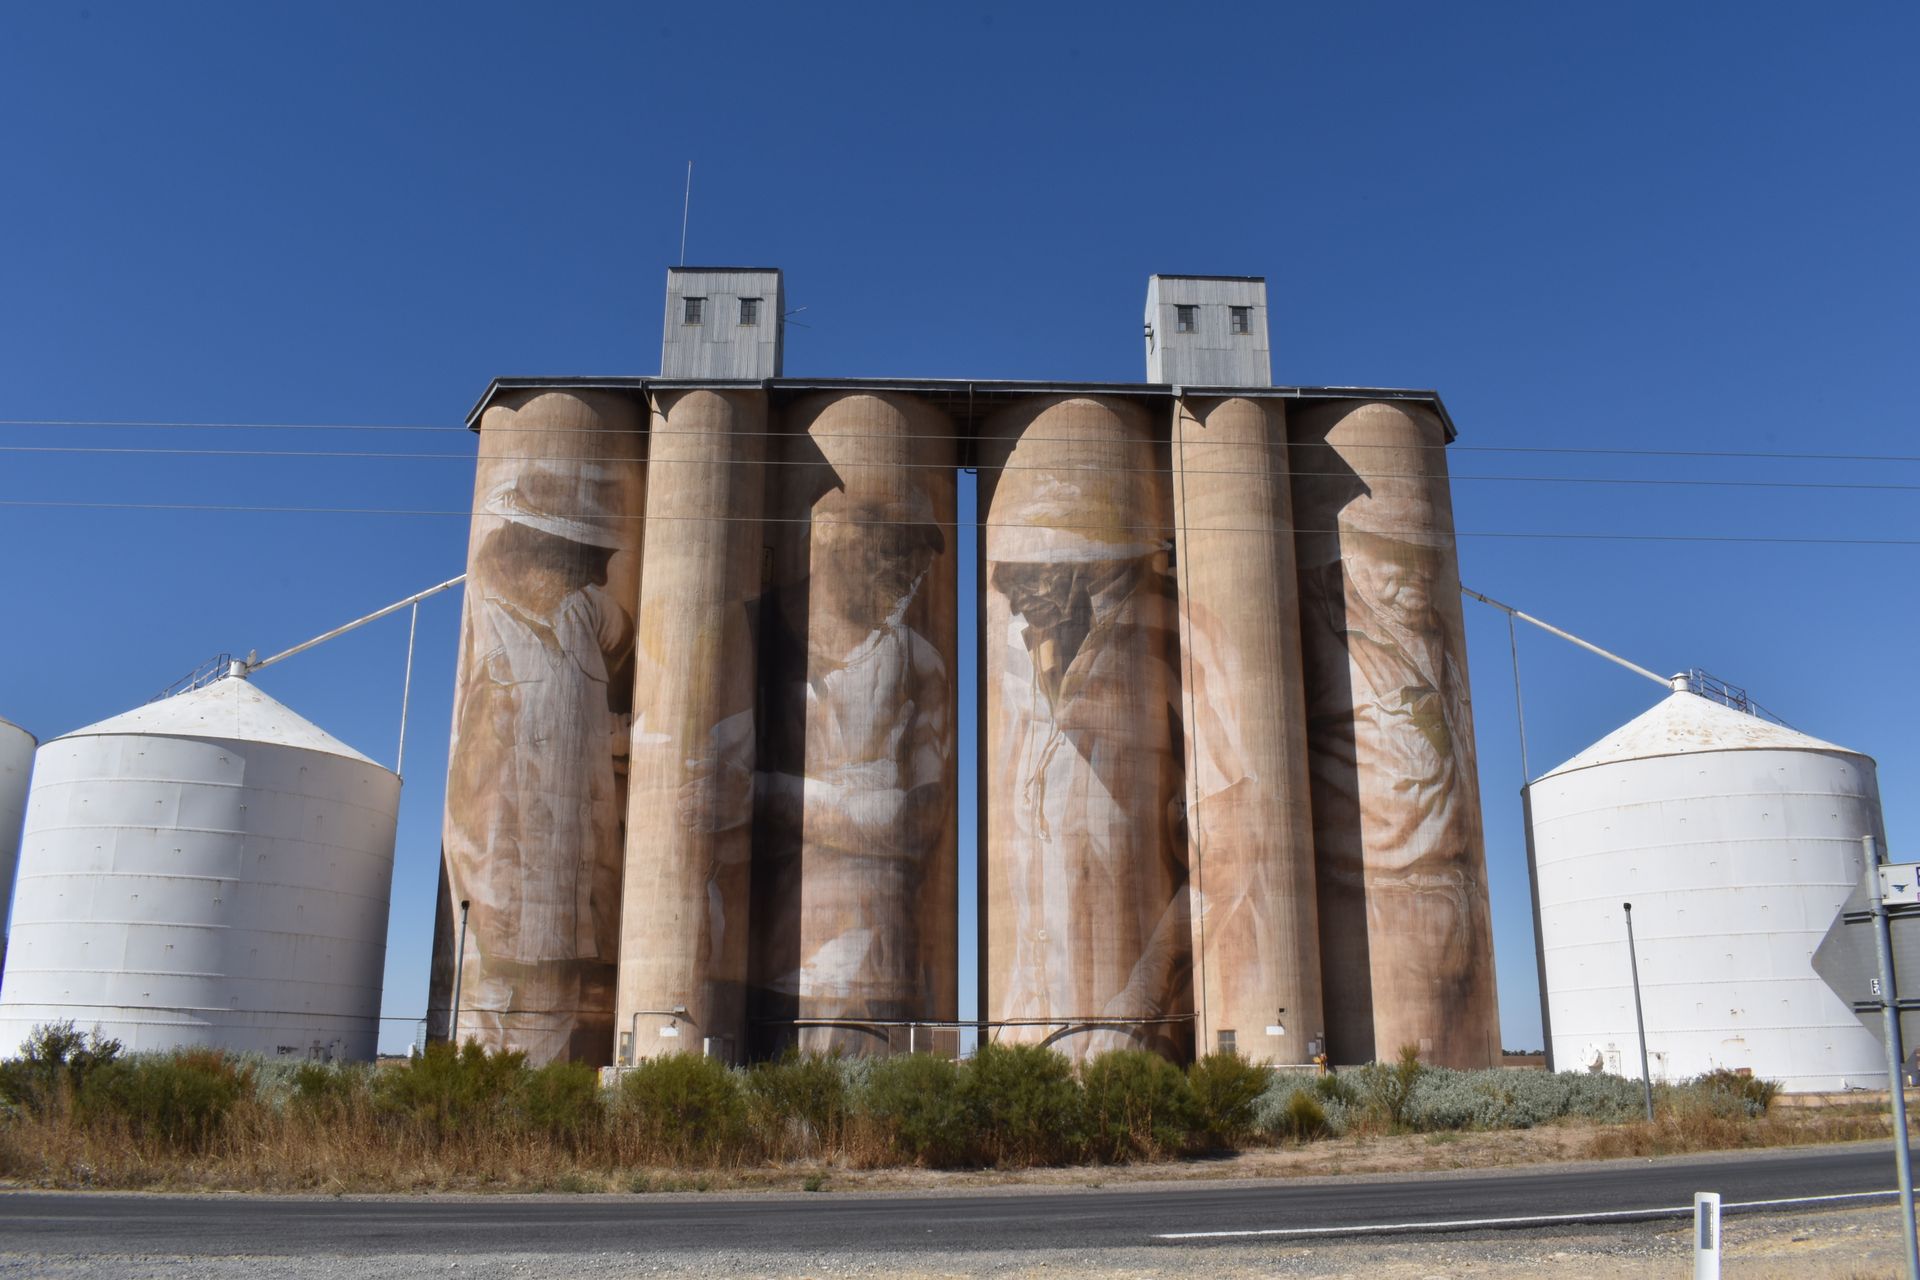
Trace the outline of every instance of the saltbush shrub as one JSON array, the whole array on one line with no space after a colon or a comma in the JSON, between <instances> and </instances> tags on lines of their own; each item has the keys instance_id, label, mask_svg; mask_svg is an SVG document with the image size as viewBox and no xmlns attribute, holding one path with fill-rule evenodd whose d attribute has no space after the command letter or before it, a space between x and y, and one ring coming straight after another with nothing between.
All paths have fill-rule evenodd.
<instances>
[{"instance_id":1,"label":"saltbush shrub","mask_svg":"<svg viewBox=\"0 0 1920 1280\"><path fill-rule=\"evenodd\" d=\"M856 1106L873 1134L894 1160L936 1167L948 1167L965 1162L969 1154L970 1118L960 1090L961 1070L954 1062L941 1056L915 1053L873 1061L866 1069L864 1087L860 1089Z\"/></svg>"},{"instance_id":2,"label":"saltbush shrub","mask_svg":"<svg viewBox=\"0 0 1920 1280\"><path fill-rule=\"evenodd\" d=\"M739 1078L720 1061L691 1053L675 1053L644 1061L625 1073L620 1086L623 1116L647 1154L680 1162L716 1162L735 1153L746 1133L746 1100Z\"/></svg>"},{"instance_id":3,"label":"saltbush shrub","mask_svg":"<svg viewBox=\"0 0 1920 1280\"><path fill-rule=\"evenodd\" d=\"M528 1132L547 1136L569 1147L576 1147L583 1137L598 1130L604 1118L605 1110L598 1069L583 1062L553 1062L527 1073L520 1085L519 1110Z\"/></svg>"},{"instance_id":4,"label":"saltbush shrub","mask_svg":"<svg viewBox=\"0 0 1920 1280\"><path fill-rule=\"evenodd\" d=\"M200 1150L219 1130L236 1104L253 1093L253 1071L251 1066L214 1048L187 1048L168 1054L137 1054L102 1064L88 1076L77 1097L82 1122L94 1123L111 1116L123 1122L135 1140L145 1139L186 1150Z\"/></svg>"},{"instance_id":5,"label":"saltbush shrub","mask_svg":"<svg viewBox=\"0 0 1920 1280\"><path fill-rule=\"evenodd\" d=\"M1041 1045L1005 1045L986 1043L979 1048L961 1071L961 1096L972 1126L976 1157L986 1163L1006 1167L1062 1163L1076 1156L1083 1142L1084 1097L1068 1058Z\"/></svg>"},{"instance_id":6,"label":"saltbush shrub","mask_svg":"<svg viewBox=\"0 0 1920 1280\"><path fill-rule=\"evenodd\" d=\"M1093 1159L1115 1163L1136 1158L1151 1159L1179 1152L1190 1143L1195 1122L1195 1103L1186 1075L1161 1055L1139 1050L1115 1050L1092 1057L1081 1069L1087 1149Z\"/></svg>"},{"instance_id":7,"label":"saltbush shrub","mask_svg":"<svg viewBox=\"0 0 1920 1280\"><path fill-rule=\"evenodd\" d=\"M1692 1104L1713 1114L1729 1118L1757 1118L1765 1113L1780 1090L1779 1082L1722 1068L1705 1073L1683 1083L1682 1093L1693 1095Z\"/></svg>"},{"instance_id":8,"label":"saltbush shrub","mask_svg":"<svg viewBox=\"0 0 1920 1280\"><path fill-rule=\"evenodd\" d=\"M838 1144L843 1137L849 1106L849 1073L840 1057L789 1052L780 1058L754 1065L746 1076L746 1088L753 1127L769 1145L781 1145L796 1154L811 1154Z\"/></svg>"},{"instance_id":9,"label":"saltbush shrub","mask_svg":"<svg viewBox=\"0 0 1920 1280\"><path fill-rule=\"evenodd\" d=\"M97 1070L114 1062L123 1048L118 1040L103 1037L97 1027L90 1033L79 1033L71 1021L35 1026L21 1047L21 1057L0 1062L0 1101L44 1116L70 1104Z\"/></svg>"},{"instance_id":10,"label":"saltbush shrub","mask_svg":"<svg viewBox=\"0 0 1920 1280\"><path fill-rule=\"evenodd\" d=\"M446 1043L430 1044L422 1054L375 1074L373 1092L377 1112L391 1122L413 1126L424 1138L443 1142L458 1135L478 1136L498 1128L512 1112L520 1086L529 1073L523 1052L488 1052L472 1040L457 1049Z\"/></svg>"},{"instance_id":11,"label":"saltbush shrub","mask_svg":"<svg viewBox=\"0 0 1920 1280\"><path fill-rule=\"evenodd\" d=\"M1195 1104L1197 1126L1209 1141L1230 1146L1247 1137L1253 1130L1258 1102L1267 1089L1272 1073L1270 1068L1250 1062L1233 1053L1216 1053L1199 1059L1190 1066L1187 1073Z\"/></svg>"}]
</instances>

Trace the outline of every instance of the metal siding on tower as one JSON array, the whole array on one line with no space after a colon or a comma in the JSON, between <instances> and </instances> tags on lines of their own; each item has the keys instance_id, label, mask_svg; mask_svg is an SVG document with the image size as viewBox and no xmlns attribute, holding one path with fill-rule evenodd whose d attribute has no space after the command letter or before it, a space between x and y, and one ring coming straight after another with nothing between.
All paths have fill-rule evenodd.
<instances>
[{"instance_id":1,"label":"metal siding on tower","mask_svg":"<svg viewBox=\"0 0 1920 1280\"><path fill-rule=\"evenodd\" d=\"M1749 1070L1795 1091L1885 1088L1886 1058L1876 1039L1812 970L1811 956L1863 872L1862 835L1885 843L1875 769L1870 759L1684 692L1676 692L1636 721L1528 787L1540 915L1542 982L1550 1012L1552 1063L1560 1070L1600 1069L1637 1078L1641 1075L1622 903L1632 902L1649 1057L1655 1079L1677 1079L1715 1069Z\"/></svg>"},{"instance_id":2,"label":"metal siding on tower","mask_svg":"<svg viewBox=\"0 0 1920 1280\"><path fill-rule=\"evenodd\" d=\"M628 398L598 391L522 390L502 394L481 420L443 833L442 893L437 914L429 1031L436 1038L472 1039L491 1049L524 1051L535 1065L562 1059L604 1063L611 1058L637 586L645 495L644 439L637 407ZM449 1023L462 900L470 902L457 1019Z\"/></svg>"},{"instance_id":3,"label":"metal siding on tower","mask_svg":"<svg viewBox=\"0 0 1920 1280\"><path fill-rule=\"evenodd\" d=\"M1230 1043L1249 1060L1304 1064L1324 1041L1313 845L1284 408L1279 401L1229 398L1179 401L1174 410L1172 482L1186 706L1186 769L1197 1048L1204 1053Z\"/></svg>"},{"instance_id":4,"label":"metal siding on tower","mask_svg":"<svg viewBox=\"0 0 1920 1280\"><path fill-rule=\"evenodd\" d=\"M315 729L241 678L230 678L48 742L38 754L26 819L9 964L0 987L0 1052L13 1053L37 1024L71 1021L142 1051L201 1045L274 1056L369 1060L376 1049L399 788L398 777Z\"/></svg>"},{"instance_id":5,"label":"metal siding on tower","mask_svg":"<svg viewBox=\"0 0 1920 1280\"><path fill-rule=\"evenodd\" d=\"M1499 1028L1479 792L1443 425L1430 408L1406 402L1321 401L1296 408L1289 421L1297 541L1325 1005L1331 1057L1341 1063L1388 1057L1412 1045L1428 1063L1480 1068L1499 1062Z\"/></svg>"},{"instance_id":6,"label":"metal siding on tower","mask_svg":"<svg viewBox=\"0 0 1920 1280\"><path fill-rule=\"evenodd\" d=\"M640 593L632 767L619 973L618 1027L624 1062L684 1050L734 1060L746 1052L751 852L757 751L755 723L756 657L764 549L761 522L768 413L765 391L690 390L657 395L649 463L647 552Z\"/></svg>"},{"instance_id":7,"label":"metal siding on tower","mask_svg":"<svg viewBox=\"0 0 1920 1280\"><path fill-rule=\"evenodd\" d=\"M1178 637L1168 556L1173 526L1166 453L1140 407L1120 400L1080 397L1027 400L994 415L982 430L981 507L986 519L984 692L988 807L983 909L988 913L986 1017L1011 1024L995 1033L1005 1041L1050 1041L1076 1058L1110 1047L1145 1047L1179 1058L1190 1050L1191 950L1179 753Z\"/></svg>"},{"instance_id":8,"label":"metal siding on tower","mask_svg":"<svg viewBox=\"0 0 1920 1280\"><path fill-rule=\"evenodd\" d=\"M0 931L6 928L13 889L23 820L36 743L32 734L8 721L0 719ZM4 972L6 949L5 934L0 933L0 973Z\"/></svg>"},{"instance_id":9,"label":"metal siding on tower","mask_svg":"<svg viewBox=\"0 0 1920 1280\"><path fill-rule=\"evenodd\" d=\"M908 1045L907 1031L887 1023L954 1019L957 1009L955 446L952 419L909 396L835 393L805 399L786 411L783 452L770 480L775 587L764 615L760 824L754 866L756 1007L774 1046L865 1055Z\"/></svg>"}]
</instances>

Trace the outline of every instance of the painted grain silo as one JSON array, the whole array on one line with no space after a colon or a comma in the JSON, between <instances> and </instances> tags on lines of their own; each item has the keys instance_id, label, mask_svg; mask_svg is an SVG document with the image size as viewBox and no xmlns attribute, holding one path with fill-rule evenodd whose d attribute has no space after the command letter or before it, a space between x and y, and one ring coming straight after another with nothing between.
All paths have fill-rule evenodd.
<instances>
[{"instance_id":1,"label":"painted grain silo","mask_svg":"<svg viewBox=\"0 0 1920 1280\"><path fill-rule=\"evenodd\" d=\"M526 1052L536 1064L562 1058L604 1063L612 1054L637 590L645 498L644 438L639 410L631 399L590 388L508 390L493 399L482 416L455 696L429 1011L430 1035ZM464 953L457 1017L452 1017L455 957Z\"/></svg>"},{"instance_id":2,"label":"painted grain silo","mask_svg":"<svg viewBox=\"0 0 1920 1280\"><path fill-rule=\"evenodd\" d=\"M1409 1045L1440 1066L1477 1067L1498 1063L1500 1047L1486 870L1457 563L1444 449L1450 432L1431 406L1414 401L1319 400L1289 415L1315 840L1323 982L1330 1055L1337 1064L1389 1057Z\"/></svg>"},{"instance_id":3,"label":"painted grain silo","mask_svg":"<svg viewBox=\"0 0 1920 1280\"><path fill-rule=\"evenodd\" d=\"M1551 1065L1557 1070L1597 1070L1638 1077L1641 1073L1622 903L1631 902L1650 1063L1655 1079L1678 1079L1718 1068L1749 1070L1795 1091L1886 1087L1885 1057L1878 1043L1812 970L1812 954L1863 872L1863 835L1886 847L1874 761L1862 754L1818 740L1695 694L1679 678L1672 696L1528 786L1531 850L1538 906L1541 983Z\"/></svg>"},{"instance_id":4,"label":"painted grain silo","mask_svg":"<svg viewBox=\"0 0 1920 1280\"><path fill-rule=\"evenodd\" d=\"M982 430L980 506L985 522L983 582L986 838L984 856L986 1014L1007 1041L1049 1041L1076 1058L1112 1047L1148 1047L1178 1058L1191 1050L1191 949L1179 736L1178 636L1171 569L1172 507L1166 452L1139 404L1105 397L1032 397L994 415Z\"/></svg>"},{"instance_id":5,"label":"painted grain silo","mask_svg":"<svg viewBox=\"0 0 1920 1280\"><path fill-rule=\"evenodd\" d=\"M663 391L655 398L648 478L648 535L639 596L631 770L617 998L619 1061L630 1062L676 1051L703 1052L732 1062L748 1050L747 1000L756 734L756 645L764 560L762 514L769 403L764 389Z\"/></svg>"},{"instance_id":6,"label":"painted grain silo","mask_svg":"<svg viewBox=\"0 0 1920 1280\"><path fill-rule=\"evenodd\" d=\"M4 973L6 950L5 931L13 888L23 819L36 742L30 733L8 721L0 718L0 973Z\"/></svg>"},{"instance_id":7,"label":"painted grain silo","mask_svg":"<svg viewBox=\"0 0 1920 1280\"><path fill-rule=\"evenodd\" d=\"M1242 396L1214 399L1185 398L1175 404L1172 449L1180 632L1184 658L1187 832L1193 926L1195 1036L1199 1053L1232 1050L1255 1061L1303 1064L1319 1051L1325 1033L1297 597L1273 586L1296 581L1283 401Z\"/></svg>"},{"instance_id":8,"label":"painted grain silo","mask_svg":"<svg viewBox=\"0 0 1920 1280\"><path fill-rule=\"evenodd\" d=\"M205 1045L272 1056L366 1060L376 1048L400 782L396 775L328 735L241 678L231 677L54 739L38 751L24 829L11 954L0 992L0 1047L11 1054L36 1024L64 1021L99 1029L134 1051Z\"/></svg>"},{"instance_id":9,"label":"painted grain silo","mask_svg":"<svg viewBox=\"0 0 1920 1280\"><path fill-rule=\"evenodd\" d=\"M769 478L774 589L763 613L761 790L753 875L756 1023L767 1031L762 1053L791 1043L810 1051L872 1054L910 1046L906 1024L956 1018L957 958L955 426L949 417L910 395L835 392L803 398L785 411L782 453Z\"/></svg>"}]
</instances>

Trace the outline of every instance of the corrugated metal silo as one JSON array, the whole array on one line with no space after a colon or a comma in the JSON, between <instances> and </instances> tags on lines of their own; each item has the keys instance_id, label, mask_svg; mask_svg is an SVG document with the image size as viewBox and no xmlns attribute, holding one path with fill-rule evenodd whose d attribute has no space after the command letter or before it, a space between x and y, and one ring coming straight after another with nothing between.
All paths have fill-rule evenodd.
<instances>
[{"instance_id":1,"label":"corrugated metal silo","mask_svg":"<svg viewBox=\"0 0 1920 1280\"><path fill-rule=\"evenodd\" d=\"M1180 622L1187 689L1186 762L1197 1048L1204 1053L1230 1048L1255 1061L1302 1063L1318 1052L1324 1032L1297 596L1284 408L1278 399L1188 399L1176 405L1172 454Z\"/></svg>"},{"instance_id":2,"label":"corrugated metal silo","mask_svg":"<svg viewBox=\"0 0 1920 1280\"><path fill-rule=\"evenodd\" d=\"M529 389L503 393L489 405L481 422L443 830L443 860L429 1009L429 1034L448 1039L463 900L469 903L456 1035L494 1049L523 1050L535 1064L563 1058L605 1064L612 1052L637 587L645 500L644 438L639 408L627 397L599 391Z\"/></svg>"},{"instance_id":3,"label":"corrugated metal silo","mask_svg":"<svg viewBox=\"0 0 1920 1280\"><path fill-rule=\"evenodd\" d=\"M983 581L986 843L983 859L987 1018L1012 1024L996 1033L1003 1041L1051 1041L1076 1058L1111 1047L1145 1047L1179 1057L1190 1051L1191 947L1178 737L1181 708L1174 589L1168 554L1173 534L1168 459L1141 407L1122 400L1078 397L1027 400L994 415L982 431L980 510L985 513Z\"/></svg>"},{"instance_id":4,"label":"corrugated metal silo","mask_svg":"<svg viewBox=\"0 0 1920 1280\"><path fill-rule=\"evenodd\" d=\"M4 973L6 950L5 932L13 889L23 818L36 743L30 732L0 718L0 973Z\"/></svg>"},{"instance_id":5,"label":"corrugated metal silo","mask_svg":"<svg viewBox=\"0 0 1920 1280\"><path fill-rule=\"evenodd\" d=\"M618 975L618 1059L628 1062L672 1052L700 1052L734 1061L745 1052L755 766L756 640L766 552L761 527L769 398L764 390L692 390L660 393L652 417L647 500L648 531L639 600L631 780Z\"/></svg>"},{"instance_id":6,"label":"corrugated metal silo","mask_svg":"<svg viewBox=\"0 0 1920 1280\"><path fill-rule=\"evenodd\" d=\"M1493 1065L1500 1059L1499 1026L1478 781L1443 423L1429 407L1411 403L1336 400L1305 404L1288 414L1297 540L1324 995L1330 1054L1337 1064L1389 1057L1410 1044L1430 1063L1461 1068Z\"/></svg>"},{"instance_id":7,"label":"corrugated metal silo","mask_svg":"<svg viewBox=\"0 0 1920 1280\"><path fill-rule=\"evenodd\" d=\"M793 1043L806 1050L865 1054L910 1047L907 1031L887 1023L953 1019L957 1012L957 939L955 430L949 416L910 396L861 392L811 396L786 410L783 452L769 482L775 590L764 618L760 825L754 868L754 941L758 1015L770 1035L762 1049Z\"/></svg>"},{"instance_id":8,"label":"corrugated metal silo","mask_svg":"<svg viewBox=\"0 0 1920 1280\"><path fill-rule=\"evenodd\" d=\"M10 962L0 989L0 1048L12 1053L36 1024L68 1020L101 1030L136 1051L199 1045L282 1056L370 1059L375 1053L400 783L394 774L321 731L241 678L229 678L57 738L40 748L27 810Z\"/></svg>"},{"instance_id":9,"label":"corrugated metal silo","mask_svg":"<svg viewBox=\"0 0 1920 1280\"><path fill-rule=\"evenodd\" d=\"M1723 1066L1778 1080L1790 1091L1886 1086L1885 1057L1878 1043L1813 971L1810 957L1863 872L1862 836L1871 834L1886 847L1873 760L1681 690L1529 786L1531 840L1539 914L1541 981L1548 1016L1552 1065L1559 1070L1599 1069L1635 1077L1641 1075L1622 904L1631 901L1651 1070L1656 1078L1681 1078Z\"/></svg>"}]
</instances>

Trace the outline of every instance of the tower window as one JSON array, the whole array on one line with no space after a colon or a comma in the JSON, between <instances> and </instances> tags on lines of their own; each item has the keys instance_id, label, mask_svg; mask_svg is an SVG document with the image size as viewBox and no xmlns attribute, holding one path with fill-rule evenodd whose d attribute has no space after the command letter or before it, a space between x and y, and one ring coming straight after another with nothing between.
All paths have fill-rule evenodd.
<instances>
[{"instance_id":1,"label":"tower window","mask_svg":"<svg viewBox=\"0 0 1920 1280\"><path fill-rule=\"evenodd\" d=\"M761 298L744 298L739 299L740 305L739 324L743 326L757 325L760 312Z\"/></svg>"},{"instance_id":2,"label":"tower window","mask_svg":"<svg viewBox=\"0 0 1920 1280\"><path fill-rule=\"evenodd\" d=\"M1176 331L1182 333L1191 333L1197 331L1197 307L1193 305L1176 305Z\"/></svg>"},{"instance_id":3,"label":"tower window","mask_svg":"<svg viewBox=\"0 0 1920 1280\"><path fill-rule=\"evenodd\" d=\"M684 302L683 323L690 325L700 325L704 321L705 297L685 297Z\"/></svg>"},{"instance_id":4,"label":"tower window","mask_svg":"<svg viewBox=\"0 0 1920 1280\"><path fill-rule=\"evenodd\" d=\"M1236 335L1248 335L1251 331L1251 306L1232 306L1230 310L1231 314L1231 332Z\"/></svg>"}]
</instances>

